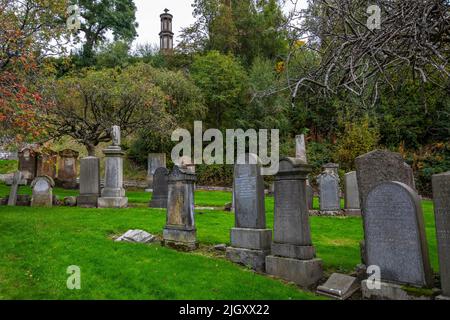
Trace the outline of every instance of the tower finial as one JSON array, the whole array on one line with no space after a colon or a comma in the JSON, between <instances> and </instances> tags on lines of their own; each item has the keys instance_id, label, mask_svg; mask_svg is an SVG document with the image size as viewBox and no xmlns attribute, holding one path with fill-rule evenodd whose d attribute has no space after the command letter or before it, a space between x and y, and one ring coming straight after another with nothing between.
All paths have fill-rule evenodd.
<instances>
[{"instance_id":1,"label":"tower finial","mask_svg":"<svg viewBox=\"0 0 450 320\"><path fill-rule=\"evenodd\" d=\"M165 8L164 11L166 14L170 11L169 9Z\"/></svg>"}]
</instances>

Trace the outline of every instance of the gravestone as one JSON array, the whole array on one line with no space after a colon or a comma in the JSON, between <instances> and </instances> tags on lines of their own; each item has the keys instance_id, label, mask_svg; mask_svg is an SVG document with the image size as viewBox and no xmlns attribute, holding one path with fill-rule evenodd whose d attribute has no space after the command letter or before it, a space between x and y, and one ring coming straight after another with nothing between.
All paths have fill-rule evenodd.
<instances>
[{"instance_id":1,"label":"gravestone","mask_svg":"<svg viewBox=\"0 0 450 320\"><path fill-rule=\"evenodd\" d=\"M360 203L362 210L365 206L365 200L369 191L377 185L382 182L396 181L401 182L409 186L415 190L415 186L411 167L407 165L401 155L401 154L388 151L389 150L376 150L360 156L355 159L356 170L357 174L357 182L359 193Z\"/></svg>"},{"instance_id":2,"label":"gravestone","mask_svg":"<svg viewBox=\"0 0 450 320\"><path fill-rule=\"evenodd\" d=\"M36 152L33 149L29 148L23 148L19 153L19 171L23 172L22 173L22 176L30 183L36 176L37 156Z\"/></svg>"},{"instance_id":3,"label":"gravestone","mask_svg":"<svg viewBox=\"0 0 450 320\"><path fill-rule=\"evenodd\" d=\"M327 281L322 285L318 287L316 292L319 294L340 300L345 300L351 297L356 291L360 289L360 281L355 277L350 276L345 274L333 273Z\"/></svg>"},{"instance_id":4,"label":"gravestone","mask_svg":"<svg viewBox=\"0 0 450 320\"><path fill-rule=\"evenodd\" d=\"M273 240L271 248L271 255L266 257L266 272L305 287L309 287L315 285L322 277L322 260L315 258L315 250L312 244L309 220L309 213L307 208L306 195L306 180L307 176L311 171L311 167L299 159L293 158L285 158L280 161L278 174L275 177L275 188L274 229Z\"/></svg>"},{"instance_id":5,"label":"gravestone","mask_svg":"<svg viewBox=\"0 0 450 320\"><path fill-rule=\"evenodd\" d=\"M147 177L148 187L149 189L153 189L153 182L155 173L157 169L161 167L166 168L166 154L164 153L152 153L148 154L148 168Z\"/></svg>"},{"instance_id":6,"label":"gravestone","mask_svg":"<svg viewBox=\"0 0 450 320\"><path fill-rule=\"evenodd\" d=\"M123 187L123 157L125 153L121 150L120 143L120 126L113 126L111 130L112 141L112 145L103 150L105 157L105 185L101 192L101 196L98 200L98 208L124 208L128 206L128 199L125 195L125 190Z\"/></svg>"},{"instance_id":7,"label":"gravestone","mask_svg":"<svg viewBox=\"0 0 450 320\"><path fill-rule=\"evenodd\" d=\"M308 210L313 210L314 191L313 187L310 185L308 180L307 179L307 184L306 188L307 192L307 206Z\"/></svg>"},{"instance_id":8,"label":"gravestone","mask_svg":"<svg viewBox=\"0 0 450 320\"><path fill-rule=\"evenodd\" d=\"M270 248L272 235L272 231L266 228L265 208L264 199L264 182L261 173L261 165L258 161L257 156L246 154L247 159L246 164L236 164L234 168L234 177L233 188L235 207L235 227L231 229L231 247L228 247L226 251L227 258L236 263L240 263L258 271L265 271L265 258L270 252ZM248 161L252 157L254 162Z\"/></svg>"},{"instance_id":9,"label":"gravestone","mask_svg":"<svg viewBox=\"0 0 450 320\"><path fill-rule=\"evenodd\" d=\"M434 207L436 227L436 233L438 248L439 266L442 291L442 296L438 297L441 299L450 299L450 171L445 173L433 175L432 179Z\"/></svg>"},{"instance_id":10,"label":"gravestone","mask_svg":"<svg viewBox=\"0 0 450 320\"><path fill-rule=\"evenodd\" d=\"M194 250L198 247L198 243L196 239L196 230L194 216L194 186L197 176L185 168L175 167L168 177L168 199L166 223L163 232L163 245L179 249L188 250Z\"/></svg>"},{"instance_id":11,"label":"gravestone","mask_svg":"<svg viewBox=\"0 0 450 320\"><path fill-rule=\"evenodd\" d=\"M68 189L73 189L77 187L77 180L76 182L77 174L77 161L79 154L76 150L66 149L59 152L58 170L57 177L57 184L62 187Z\"/></svg>"},{"instance_id":12,"label":"gravestone","mask_svg":"<svg viewBox=\"0 0 450 320\"><path fill-rule=\"evenodd\" d=\"M345 211L347 215L357 216L361 215L360 202L357 182L357 178L356 171L352 171L344 175L344 186L345 190L344 193L345 207Z\"/></svg>"},{"instance_id":13,"label":"gravestone","mask_svg":"<svg viewBox=\"0 0 450 320\"><path fill-rule=\"evenodd\" d=\"M35 178L31 184L32 190L31 207L52 207L53 201L53 195L52 191L55 184L52 178L47 176L41 176Z\"/></svg>"},{"instance_id":14,"label":"gravestone","mask_svg":"<svg viewBox=\"0 0 450 320\"><path fill-rule=\"evenodd\" d=\"M318 176L318 183L320 190L320 210L322 215L338 215L340 211L340 193L339 186L338 165L336 164L330 163L323 166L324 170L322 174Z\"/></svg>"},{"instance_id":15,"label":"gravestone","mask_svg":"<svg viewBox=\"0 0 450 320\"><path fill-rule=\"evenodd\" d=\"M80 175L79 184L80 194L77 198L77 207L97 207L98 200L100 193L100 162L99 158L91 156L80 159Z\"/></svg>"},{"instance_id":16,"label":"gravestone","mask_svg":"<svg viewBox=\"0 0 450 320\"><path fill-rule=\"evenodd\" d=\"M367 196L364 209L364 224L366 257L368 266L374 265L379 267L381 272L381 281L387 287L389 283L422 287L432 287L432 272L430 264L422 210L419 197L414 190L405 184L398 182L383 182L372 189ZM380 290L368 288L366 281L363 285L363 296L374 296L381 294ZM392 298L388 296L382 298Z\"/></svg>"},{"instance_id":17,"label":"gravestone","mask_svg":"<svg viewBox=\"0 0 450 320\"><path fill-rule=\"evenodd\" d=\"M36 175L39 176L47 176L53 179L53 181L56 177L57 157L57 153L51 150L47 149L37 155L37 164Z\"/></svg>"},{"instance_id":18,"label":"gravestone","mask_svg":"<svg viewBox=\"0 0 450 320\"><path fill-rule=\"evenodd\" d=\"M13 178L13 182L10 189L10 192L8 200L8 206L16 206L17 199L17 195L20 182L22 179L22 174L20 171L16 171L18 172L15 172Z\"/></svg>"},{"instance_id":19,"label":"gravestone","mask_svg":"<svg viewBox=\"0 0 450 320\"><path fill-rule=\"evenodd\" d=\"M306 163L307 163L307 159L306 146L305 137L302 133L302 135L297 135L295 139L296 143L296 155L295 157L301 160Z\"/></svg>"},{"instance_id":20,"label":"gravestone","mask_svg":"<svg viewBox=\"0 0 450 320\"><path fill-rule=\"evenodd\" d=\"M149 204L149 207L154 208L167 208L168 192L168 176L169 172L165 167L160 167L154 172L153 185L153 190L152 199Z\"/></svg>"}]
</instances>

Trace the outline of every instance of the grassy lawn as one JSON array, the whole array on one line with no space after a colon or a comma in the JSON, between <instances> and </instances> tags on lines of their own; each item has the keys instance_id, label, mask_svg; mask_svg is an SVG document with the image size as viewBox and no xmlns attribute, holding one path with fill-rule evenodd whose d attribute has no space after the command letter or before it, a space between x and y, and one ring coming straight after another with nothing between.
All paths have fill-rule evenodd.
<instances>
[{"instance_id":1,"label":"grassy lawn","mask_svg":"<svg viewBox=\"0 0 450 320\"><path fill-rule=\"evenodd\" d=\"M211 250L210 245L229 242L229 231L234 223L234 214L216 210L197 210L196 219L198 238L203 248L193 253L182 253L155 245L151 246L113 242L110 236L122 233L129 229L142 229L161 236L165 220L165 211L143 207L151 196L144 192L128 192L128 196L133 205L141 206L121 210L109 209L87 209L56 207L49 209L41 209L25 207L0 207L0 299L201 299L317 299L318 297L278 280L251 272L245 268L226 261L223 256ZM334 271L351 272L359 262L359 243L363 235L361 218L311 217L312 238L318 255L323 261L327 274ZM424 201L423 206L433 269L437 272L437 260L432 201ZM196 192L196 204L203 206L222 206L231 200L231 194L226 192ZM81 266L82 290L66 290L66 268L70 265ZM266 206L268 227L273 227L273 197L266 197ZM54 189L59 196L76 195L77 191ZM0 196L8 194L8 187L0 185ZM28 188L21 188L20 193L30 192Z\"/></svg>"}]
</instances>

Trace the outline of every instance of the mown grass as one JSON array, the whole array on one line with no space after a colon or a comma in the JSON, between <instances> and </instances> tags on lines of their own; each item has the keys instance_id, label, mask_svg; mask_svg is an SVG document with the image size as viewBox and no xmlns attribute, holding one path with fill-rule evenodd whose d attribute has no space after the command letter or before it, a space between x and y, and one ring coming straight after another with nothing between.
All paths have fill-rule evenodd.
<instances>
[{"instance_id":1,"label":"mown grass","mask_svg":"<svg viewBox=\"0 0 450 320\"><path fill-rule=\"evenodd\" d=\"M142 229L161 236L165 220L165 211L146 208L143 204L149 201L150 194L142 192L127 192L132 205L143 205L122 210L108 209L87 209L56 207L49 209L42 209L22 207L0 207L0 299L206 299L302 299L319 298L296 287L263 275L259 275L202 250L192 253L181 253L155 245L148 246L113 242L110 236L122 233L129 229ZM350 217L311 217L311 230L318 257L322 259L327 274L336 271L350 273L360 261L359 242L363 237L362 222L360 218ZM229 243L229 232L234 224L234 215L223 211L196 209L196 220L198 239L203 247L221 243ZM423 206L431 259L434 270L438 271L432 201L423 201ZM196 205L218 207L231 201L231 194L226 192L196 192ZM82 290L74 291L66 289L66 268L70 265L79 265L82 271ZM266 197L267 224L269 228L273 228L273 197ZM57 195L76 195L77 191L56 190ZM0 196L8 193L7 186L0 186ZM21 192L28 192L28 188L21 188Z\"/></svg>"}]
</instances>

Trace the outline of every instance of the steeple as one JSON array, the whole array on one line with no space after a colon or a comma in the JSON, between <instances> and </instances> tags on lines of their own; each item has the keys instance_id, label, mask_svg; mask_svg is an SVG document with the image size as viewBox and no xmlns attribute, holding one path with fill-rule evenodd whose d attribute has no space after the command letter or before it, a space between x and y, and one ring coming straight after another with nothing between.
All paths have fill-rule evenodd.
<instances>
[{"instance_id":1,"label":"steeple","mask_svg":"<svg viewBox=\"0 0 450 320\"><path fill-rule=\"evenodd\" d=\"M159 33L160 37L160 51L165 54L170 54L173 50L173 38L174 34L172 31L172 24L173 16L167 12L170 10L166 8L165 10L164 8L164 13L160 15L161 21L161 32Z\"/></svg>"}]
</instances>

